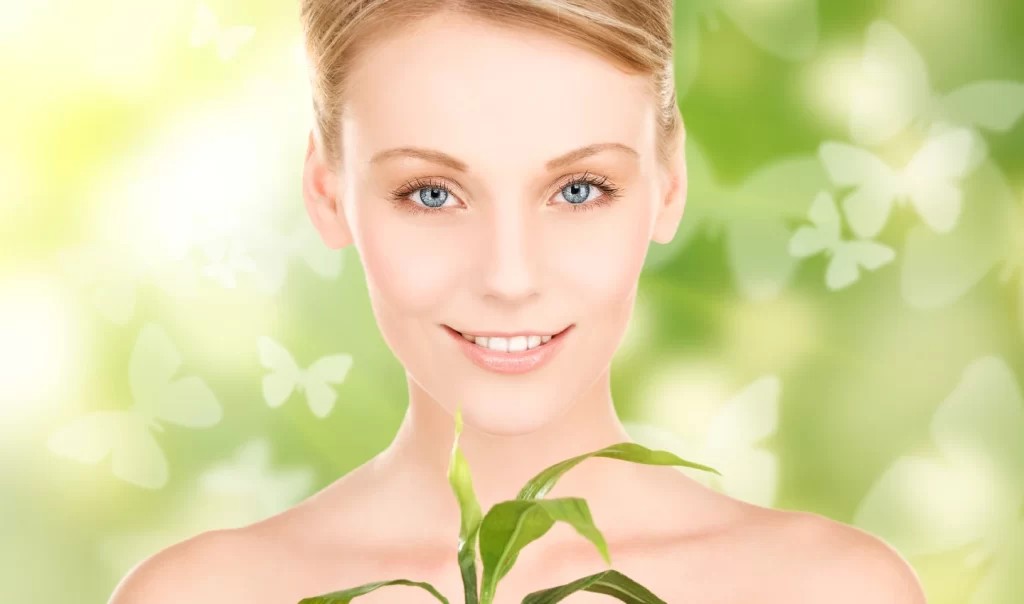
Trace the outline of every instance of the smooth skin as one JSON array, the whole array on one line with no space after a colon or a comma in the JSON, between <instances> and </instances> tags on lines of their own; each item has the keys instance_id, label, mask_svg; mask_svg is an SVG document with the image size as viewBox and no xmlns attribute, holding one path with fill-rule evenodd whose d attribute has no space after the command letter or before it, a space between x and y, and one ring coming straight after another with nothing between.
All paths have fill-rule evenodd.
<instances>
[{"instance_id":1,"label":"smooth skin","mask_svg":"<svg viewBox=\"0 0 1024 604\"><path fill-rule=\"evenodd\" d=\"M648 242L669 243L677 229L685 206L686 174L681 137L669 166L655 160L655 110L641 76L626 74L601 57L549 36L497 27L454 15L439 15L411 27L405 26L364 52L351 77L343 121L340 166L327 165L311 132L302 191L310 217L330 249L355 245L364 267L373 310L383 337L408 373L408 414L387 450L286 512L243 528L208 532L170 547L138 564L116 589L110 604L138 604L238 602L280 604L377 580L401 578L431 582L456 603L463 593L455 555L460 513L446 478L457 404L461 401L465 423L461 441L483 509L514 496L526 480L554 462L630 439L617 418L610 392L609 362L626 331ZM549 496L584 496L609 544L613 565L671 603L920 604L926 602L914 572L890 546L860 530L812 513L766 509L719 494L671 467L642 466L609 459L590 459L567 474ZM570 581L607 568L591 544L561 523L528 548L498 588L497 603L516 604L528 592ZM473 365L444 333L442 323L463 330L554 332L575 323L562 351L545 366L523 375L496 374ZM592 184L586 212L570 206L569 179L588 173L615 184L621 195L595 205L606 193ZM389 195L415 178L451 190L441 209L427 208L416 190L395 205ZM355 600L361 604L437 602L415 587L389 587ZM382 151L410 146L440 151L463 163L465 168L397 154L376 164L370 160ZM586 145L612 142L630 147L636 154L613 147L548 171L546 162ZM608 596L580 593L566 602L611 602ZM413 206L434 214L410 213Z\"/></svg>"}]
</instances>

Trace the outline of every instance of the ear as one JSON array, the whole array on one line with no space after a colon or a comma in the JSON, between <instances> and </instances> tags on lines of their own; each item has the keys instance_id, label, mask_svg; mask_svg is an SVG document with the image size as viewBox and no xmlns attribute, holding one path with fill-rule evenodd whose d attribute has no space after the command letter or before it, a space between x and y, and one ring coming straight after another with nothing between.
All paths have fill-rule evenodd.
<instances>
[{"instance_id":1,"label":"ear","mask_svg":"<svg viewBox=\"0 0 1024 604\"><path fill-rule=\"evenodd\" d=\"M311 129L304 167L302 191L306 209L315 227L320 234L326 246L332 249L340 249L354 243L342 206L338 197L338 180L335 168L324 162L322 150L318 147L316 137Z\"/></svg>"},{"instance_id":2,"label":"ear","mask_svg":"<svg viewBox=\"0 0 1024 604\"><path fill-rule=\"evenodd\" d=\"M685 126L681 124L677 138L673 145L673 151L668 165L662 167L663 173L661 195L655 218L652 240L658 243L667 244L673 239L680 223L685 207L688 183L685 156Z\"/></svg>"}]
</instances>

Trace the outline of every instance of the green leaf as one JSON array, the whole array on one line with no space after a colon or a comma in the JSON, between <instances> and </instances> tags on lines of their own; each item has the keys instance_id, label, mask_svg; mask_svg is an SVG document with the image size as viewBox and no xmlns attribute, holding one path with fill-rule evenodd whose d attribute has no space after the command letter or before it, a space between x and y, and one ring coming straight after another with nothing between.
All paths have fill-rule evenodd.
<instances>
[{"instance_id":1,"label":"green leaf","mask_svg":"<svg viewBox=\"0 0 1024 604\"><path fill-rule=\"evenodd\" d=\"M455 434L448 474L448 479L460 506L461 520L457 556L464 587L465 604L478 604L476 561L476 553L475 546L483 515L472 485L470 469L464 456L458 446L458 442L463 426L460 404L455 413Z\"/></svg>"},{"instance_id":2,"label":"green leaf","mask_svg":"<svg viewBox=\"0 0 1024 604\"><path fill-rule=\"evenodd\" d=\"M607 570L577 580L567 584L530 593L523 599L521 604L549 604L561 601L570 595L580 591L587 591L612 596L621 601L631 604L667 604L651 592L625 575L615 570Z\"/></svg>"},{"instance_id":3,"label":"green leaf","mask_svg":"<svg viewBox=\"0 0 1024 604\"><path fill-rule=\"evenodd\" d=\"M558 463L544 470L529 481L517 495L517 500L531 500L543 498L555 485L562 475L583 461L592 457L603 457L650 465L667 465L684 466L721 475L718 471L710 467L685 460L667 451L652 450L633 442L623 442L586 454L580 455Z\"/></svg>"},{"instance_id":4,"label":"green leaf","mask_svg":"<svg viewBox=\"0 0 1024 604\"><path fill-rule=\"evenodd\" d=\"M490 604L493 600L498 583L509 571L523 548L543 535L558 521L569 523L583 536L595 545L607 563L611 564L610 555L603 536L594 523L587 502L581 498L540 499L528 501L518 500L503 501L493 506L484 517L480 531L480 547L483 569L481 600L482 604Z\"/></svg>"},{"instance_id":5,"label":"green leaf","mask_svg":"<svg viewBox=\"0 0 1024 604\"><path fill-rule=\"evenodd\" d=\"M344 590L302 599L298 604L349 604L354 598L371 592L381 587L392 585L402 585L419 587L429 592L442 603L449 604L448 600L442 595L429 583L400 579L386 581L379 581Z\"/></svg>"}]
</instances>

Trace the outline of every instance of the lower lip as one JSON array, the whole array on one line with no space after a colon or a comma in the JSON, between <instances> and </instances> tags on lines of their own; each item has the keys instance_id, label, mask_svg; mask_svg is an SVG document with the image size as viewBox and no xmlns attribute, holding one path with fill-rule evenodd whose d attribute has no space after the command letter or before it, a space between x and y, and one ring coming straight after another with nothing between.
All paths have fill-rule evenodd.
<instances>
[{"instance_id":1,"label":"lower lip","mask_svg":"<svg viewBox=\"0 0 1024 604\"><path fill-rule=\"evenodd\" d=\"M518 352L504 352L492 350L478 345L465 339L460 333L446 325L442 326L449 336L454 339L462 351L473 363L482 368L499 373L514 374L524 373L541 367L557 354L563 346L566 338L574 328L573 324L538 347Z\"/></svg>"}]
</instances>

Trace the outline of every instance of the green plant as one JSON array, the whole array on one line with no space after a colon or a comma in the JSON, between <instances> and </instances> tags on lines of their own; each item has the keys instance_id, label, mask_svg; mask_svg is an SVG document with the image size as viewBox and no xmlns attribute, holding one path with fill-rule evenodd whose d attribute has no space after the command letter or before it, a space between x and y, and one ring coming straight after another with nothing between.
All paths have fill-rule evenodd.
<instances>
[{"instance_id":1,"label":"green plant","mask_svg":"<svg viewBox=\"0 0 1024 604\"><path fill-rule=\"evenodd\" d=\"M473 489L469 466L458 445L463 424L460 406L455 415L455 436L448 473L449 482L459 504L461 517L457 556L464 588L464 604L492 604L498 584L514 565L519 553L525 546L541 537L557 522L566 522L596 547L610 567L611 561L606 542L593 521L586 500L575 497L543 499L562 475L586 459L602 457L650 465L669 465L684 466L718 474L713 468L684 460L669 452L649 449L635 443L623 442L560 462L544 470L527 482L515 499L496 503L484 516ZM579 590L608 595L630 604L666 604L641 585L620 572L609 569L566 584L532 592L522 600L522 604L546 604L558 602ZM428 583L401 579L369 583L361 586L303 599L297 604L348 604L352 599L388 585L419 586L445 604L449 601ZM483 570L481 584L478 591L476 567L478 541Z\"/></svg>"}]
</instances>

